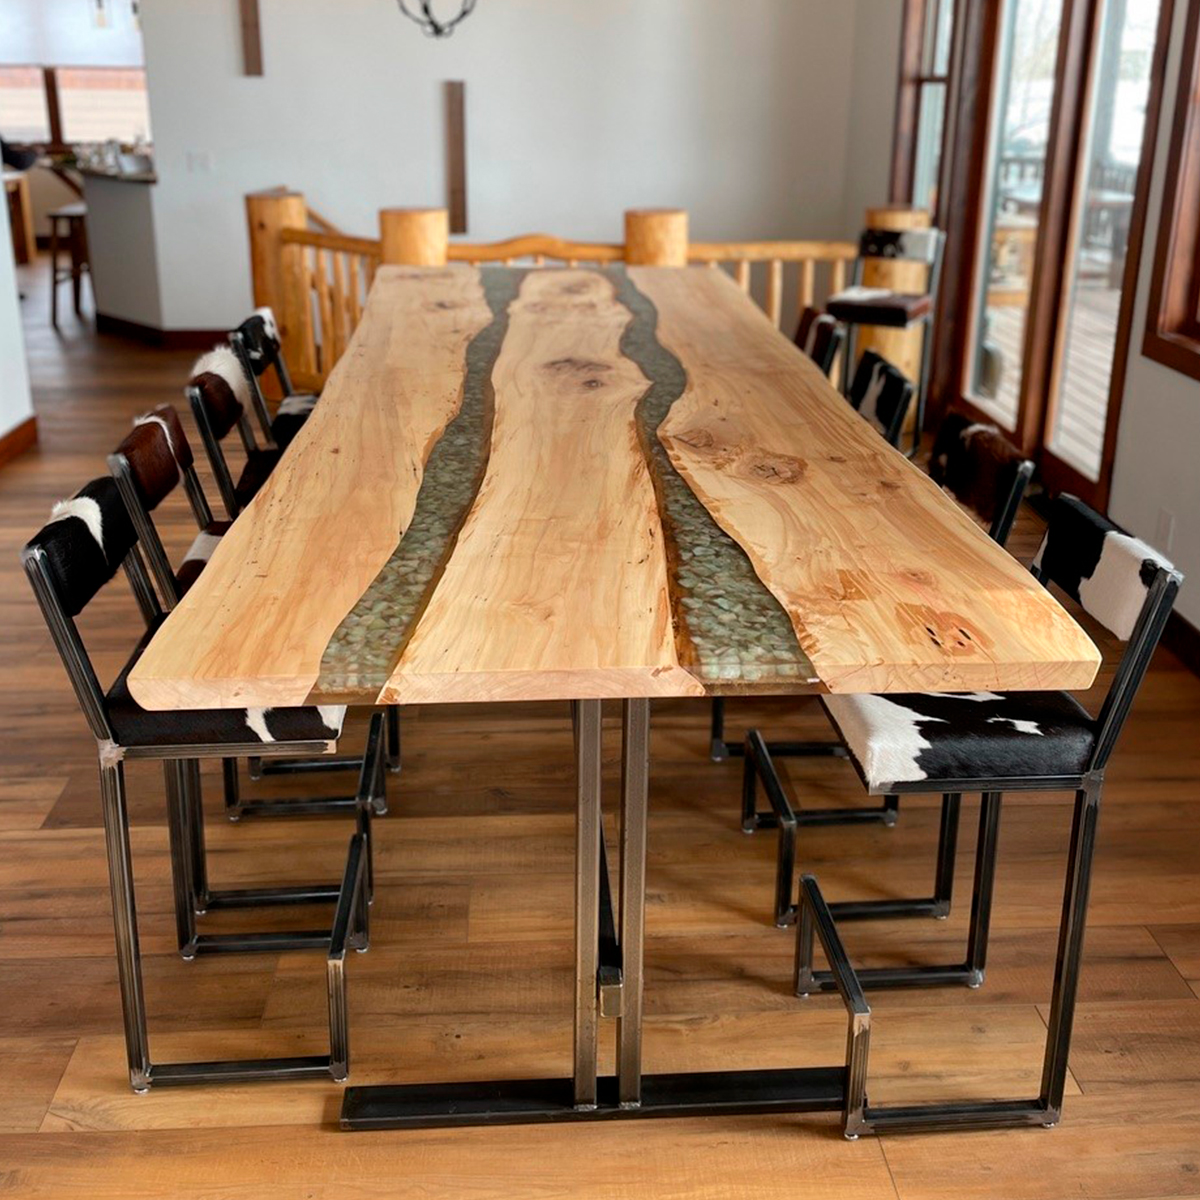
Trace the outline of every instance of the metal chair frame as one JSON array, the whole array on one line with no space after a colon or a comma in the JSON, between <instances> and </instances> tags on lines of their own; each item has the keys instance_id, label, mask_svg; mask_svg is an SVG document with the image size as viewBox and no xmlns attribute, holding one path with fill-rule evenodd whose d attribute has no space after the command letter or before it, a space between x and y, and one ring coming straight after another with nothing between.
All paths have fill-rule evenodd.
<instances>
[{"instance_id":1,"label":"metal chair frame","mask_svg":"<svg viewBox=\"0 0 1200 1200\"><path fill-rule=\"evenodd\" d=\"M136 532L139 544L154 580L162 609L171 611L180 600L175 574L155 523L136 487L131 467L125 455L118 451L108 455L107 462ZM354 807L354 799L343 796L294 800L242 800L236 757L223 762L223 780L226 815L234 822L247 815L272 816L324 815L343 812ZM260 752L248 759L251 780L260 780L264 775L320 771L358 770L364 765L362 755L329 755L325 759L295 758L264 759ZM179 468L186 496L200 531L204 530L213 520L212 511L194 467ZM385 711L388 767L394 774L401 770L401 738L398 707L388 706Z\"/></svg>"},{"instance_id":2,"label":"metal chair frame","mask_svg":"<svg viewBox=\"0 0 1200 1200\"><path fill-rule=\"evenodd\" d=\"M355 803L357 823L340 883L216 891L208 886L203 839L203 814L199 783L199 759L325 753L329 741L184 745L124 746L116 741L102 690L76 624L60 603L41 548L30 544L22 555L24 569L98 748L100 783L129 1074L134 1092L145 1092L153 1085L311 1077L345 1079L350 1059L344 961L347 946L366 950L372 882L370 821L372 812L386 809L381 713L374 716ZM164 762L177 937L181 956L188 961L200 953L258 952L317 948L326 950L330 1045L329 1055L154 1064L150 1055L140 956L124 774L126 758L157 759ZM331 929L297 933L197 934L195 919L210 908L256 907L335 901ZM147 626L164 616L135 540L121 563Z\"/></svg>"},{"instance_id":3,"label":"metal chair frame","mask_svg":"<svg viewBox=\"0 0 1200 1200\"><path fill-rule=\"evenodd\" d=\"M911 987L955 982L978 988L984 978L994 883L1002 794L1013 791L1073 791L1086 805L1099 805L1106 765L1162 633L1183 577L1178 572L1159 566L1094 727L1097 734L1091 760L1081 775L1030 776L890 782L872 787L854 757L850 759L867 792L897 798L903 794L942 794L942 807L934 895L928 898L853 902L829 907L842 920L918 916L944 917L949 911L956 849L959 801L964 791L982 794L969 939L965 959L950 964L859 971L859 978L869 987ZM791 811L778 776L760 736L754 730L747 735L746 788L753 790L757 776L766 791L784 811ZM795 824L780 824L784 834L777 859L775 916L780 926L795 919L796 908L791 903L791 871L795 856ZM821 987L831 986L827 976L816 976Z\"/></svg>"},{"instance_id":4,"label":"metal chair frame","mask_svg":"<svg viewBox=\"0 0 1200 1200\"><path fill-rule=\"evenodd\" d=\"M285 397L294 395L294 387L284 357L281 345L270 338L270 348L259 367L254 364L240 327L228 333L228 341L238 359L247 378L256 415L264 436L269 446L277 447L271 424L271 417L260 382L260 377L269 368L274 368L280 386Z\"/></svg>"},{"instance_id":5,"label":"metal chair frame","mask_svg":"<svg viewBox=\"0 0 1200 1200\"><path fill-rule=\"evenodd\" d=\"M787 865L789 855L794 856L785 843L794 841L796 827L805 825L880 823L892 827L898 818L899 795L886 795L879 806L794 810L779 786L765 788L769 807L767 811L758 811L753 774L746 772L743 782L742 829L747 835L761 829L776 828L780 830L779 865L780 877L787 870L786 902L776 904L776 923L787 924L794 918L794 909L790 902L792 870ZM1017 468L1009 493L993 515L988 535L1002 547L1006 544L1033 471L1033 461L1025 460ZM838 741L765 741L756 735L752 750L769 758L804 757L846 757L845 747ZM725 736L725 697L712 699L710 734L710 755L714 763L743 756L749 743L730 743ZM936 891L932 901L913 902L912 915L926 915L923 904L931 916L943 917L949 913L949 893L944 894L945 911L942 907L942 894ZM939 862L949 846L943 841L939 847ZM778 777L772 764L768 773L777 783ZM950 829L944 825L944 837L950 837ZM839 913L846 920L847 912Z\"/></svg>"},{"instance_id":6,"label":"metal chair frame","mask_svg":"<svg viewBox=\"0 0 1200 1200\"><path fill-rule=\"evenodd\" d=\"M941 230L930 230L934 234L932 255L897 256L896 261L917 261L926 263L929 267L927 293L932 300L929 312L902 328L922 327L921 365L916 390L917 411L913 427L913 440L909 453L910 457L918 452L925 418L931 362L931 345L944 255L945 235ZM854 368L858 337L856 323L842 322L848 328L843 365L842 392L848 396ZM866 259L861 254L855 259L851 272L851 286L860 286Z\"/></svg>"}]
</instances>

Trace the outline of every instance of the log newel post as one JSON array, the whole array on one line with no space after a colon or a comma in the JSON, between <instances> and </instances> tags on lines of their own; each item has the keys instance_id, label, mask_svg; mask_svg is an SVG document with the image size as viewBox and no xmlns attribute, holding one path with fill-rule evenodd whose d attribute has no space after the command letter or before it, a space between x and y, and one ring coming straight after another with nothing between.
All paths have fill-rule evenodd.
<instances>
[{"instance_id":1,"label":"log newel post","mask_svg":"<svg viewBox=\"0 0 1200 1200\"><path fill-rule=\"evenodd\" d=\"M283 243L280 235L284 229L307 229L307 208L304 194L281 189L246 195L254 305L272 307L279 325L285 357L295 372L313 373L316 369L304 267L303 246Z\"/></svg>"},{"instance_id":2,"label":"log newel post","mask_svg":"<svg viewBox=\"0 0 1200 1200\"><path fill-rule=\"evenodd\" d=\"M687 265L689 244L688 215L685 209L639 209L625 211L625 261L631 265L666 266L681 267Z\"/></svg>"},{"instance_id":3,"label":"log newel post","mask_svg":"<svg viewBox=\"0 0 1200 1200\"><path fill-rule=\"evenodd\" d=\"M443 208L393 208L380 211L380 229L382 249L382 261L386 264L417 266L443 266L447 261L449 226L448 211Z\"/></svg>"}]
</instances>

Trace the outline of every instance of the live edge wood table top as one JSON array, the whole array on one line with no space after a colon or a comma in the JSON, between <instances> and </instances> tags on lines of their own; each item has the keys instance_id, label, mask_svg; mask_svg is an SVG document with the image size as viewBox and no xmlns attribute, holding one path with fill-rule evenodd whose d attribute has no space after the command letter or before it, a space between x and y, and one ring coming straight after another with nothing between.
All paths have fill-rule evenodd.
<instances>
[{"instance_id":1,"label":"live edge wood table top","mask_svg":"<svg viewBox=\"0 0 1200 1200\"><path fill-rule=\"evenodd\" d=\"M158 632L129 677L133 697L150 709L674 696L749 693L1086 689L1100 665L1095 646L1048 592L868 425L723 272L706 268L517 269L445 267L380 269L362 320L312 415L260 493L223 539L201 577Z\"/></svg>"}]
</instances>

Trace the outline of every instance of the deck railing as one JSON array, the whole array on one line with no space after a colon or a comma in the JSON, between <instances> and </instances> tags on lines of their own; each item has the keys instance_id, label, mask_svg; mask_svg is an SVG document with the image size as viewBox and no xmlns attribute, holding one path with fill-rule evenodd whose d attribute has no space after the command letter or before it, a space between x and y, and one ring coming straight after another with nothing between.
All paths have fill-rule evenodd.
<instances>
[{"instance_id":1,"label":"deck railing","mask_svg":"<svg viewBox=\"0 0 1200 1200\"><path fill-rule=\"evenodd\" d=\"M319 390L345 349L359 321L376 270L382 262L432 266L447 262L543 266L625 262L632 264L679 266L691 263L727 270L744 290L756 296L770 319L779 327L790 295L799 309L842 287L858 247L850 241L689 242L686 213L676 210L640 210L627 212L624 243L576 242L544 234L527 234L492 243L449 242L445 210L383 210L379 239L347 236L307 208L303 195L279 189L247 196L255 304L269 304L275 311L296 385Z\"/></svg>"}]
</instances>

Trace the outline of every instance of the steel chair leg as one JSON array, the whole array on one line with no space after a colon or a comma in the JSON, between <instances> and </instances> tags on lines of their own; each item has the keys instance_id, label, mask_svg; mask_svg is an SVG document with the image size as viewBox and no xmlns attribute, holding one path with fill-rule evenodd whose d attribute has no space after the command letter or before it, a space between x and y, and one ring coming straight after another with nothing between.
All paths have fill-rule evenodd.
<instances>
[{"instance_id":1,"label":"steel chair leg","mask_svg":"<svg viewBox=\"0 0 1200 1200\"><path fill-rule=\"evenodd\" d=\"M1002 793L988 792L982 795L971 914L966 963L969 972L968 987L975 988L981 986L984 979L994 890Z\"/></svg>"},{"instance_id":2,"label":"steel chair leg","mask_svg":"<svg viewBox=\"0 0 1200 1200\"><path fill-rule=\"evenodd\" d=\"M100 784L120 989L130 1081L135 1092L143 1093L149 1090L151 1069L138 935L123 763L117 763L100 767Z\"/></svg>"},{"instance_id":3,"label":"steel chair leg","mask_svg":"<svg viewBox=\"0 0 1200 1200\"><path fill-rule=\"evenodd\" d=\"M399 773L401 769L401 732L399 714L399 708L394 705L389 705L386 710L387 762L388 769L394 773Z\"/></svg>"}]
</instances>

